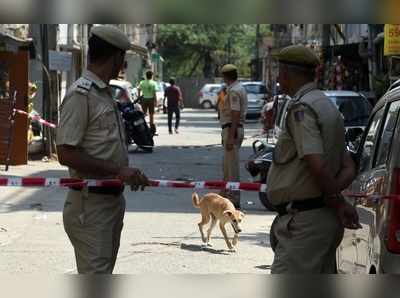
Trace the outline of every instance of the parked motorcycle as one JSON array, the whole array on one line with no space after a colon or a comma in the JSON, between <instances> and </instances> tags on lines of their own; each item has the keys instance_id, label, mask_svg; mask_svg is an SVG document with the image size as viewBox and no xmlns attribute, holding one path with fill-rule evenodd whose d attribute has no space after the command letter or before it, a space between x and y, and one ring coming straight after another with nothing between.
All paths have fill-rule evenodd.
<instances>
[{"instance_id":1,"label":"parked motorcycle","mask_svg":"<svg viewBox=\"0 0 400 298\"><path fill-rule=\"evenodd\" d=\"M256 182L265 184L267 179L267 175L272 162L273 147L264 142L260 140L255 140L252 145L253 149L253 154L249 157L249 161L247 162L245 166L248 171L253 178L255 183ZM267 192L259 192L259 200L267 210L271 211L275 210L272 204L268 201Z\"/></svg>"},{"instance_id":2,"label":"parked motorcycle","mask_svg":"<svg viewBox=\"0 0 400 298\"><path fill-rule=\"evenodd\" d=\"M154 145L153 134L145 119L145 116L142 110L140 105L136 102L117 102L119 110L120 110L125 129L126 135L126 139L127 145L134 143L142 150L149 153L153 152Z\"/></svg>"}]
</instances>

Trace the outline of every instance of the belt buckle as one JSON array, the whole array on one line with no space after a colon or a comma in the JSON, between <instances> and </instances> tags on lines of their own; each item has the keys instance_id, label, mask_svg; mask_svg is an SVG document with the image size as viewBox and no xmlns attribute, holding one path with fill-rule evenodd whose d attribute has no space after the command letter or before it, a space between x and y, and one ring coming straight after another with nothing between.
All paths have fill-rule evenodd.
<instances>
[{"instance_id":1,"label":"belt buckle","mask_svg":"<svg viewBox=\"0 0 400 298\"><path fill-rule=\"evenodd\" d=\"M292 208L293 204L293 201L289 202L286 206L286 209L287 213L293 215L297 213L298 213L299 210Z\"/></svg>"}]
</instances>

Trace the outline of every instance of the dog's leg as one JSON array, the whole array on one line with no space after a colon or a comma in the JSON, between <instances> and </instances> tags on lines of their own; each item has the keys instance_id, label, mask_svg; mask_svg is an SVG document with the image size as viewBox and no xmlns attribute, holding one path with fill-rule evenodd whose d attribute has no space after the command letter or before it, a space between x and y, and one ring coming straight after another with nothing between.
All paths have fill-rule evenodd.
<instances>
[{"instance_id":1,"label":"dog's leg","mask_svg":"<svg viewBox=\"0 0 400 298\"><path fill-rule=\"evenodd\" d=\"M239 234L237 233L236 232L232 240L233 247L234 246L236 246L238 242Z\"/></svg>"},{"instance_id":2,"label":"dog's leg","mask_svg":"<svg viewBox=\"0 0 400 298\"><path fill-rule=\"evenodd\" d=\"M211 233L215 226L217 222L217 221L216 217L213 214L211 215L212 219L211 224L207 232L207 246L213 246L210 244L211 234Z\"/></svg>"},{"instance_id":3,"label":"dog's leg","mask_svg":"<svg viewBox=\"0 0 400 298\"><path fill-rule=\"evenodd\" d=\"M235 250L231 243L229 239L225 228L224 223L220 222L220 229L224 237L226 243L230 251L235 251Z\"/></svg>"},{"instance_id":4,"label":"dog's leg","mask_svg":"<svg viewBox=\"0 0 400 298\"><path fill-rule=\"evenodd\" d=\"M198 224L199 228L203 243L206 244L207 242L207 240L204 234L203 227L205 225L210 221L210 216L211 215L202 213L202 219L200 223Z\"/></svg>"}]
</instances>

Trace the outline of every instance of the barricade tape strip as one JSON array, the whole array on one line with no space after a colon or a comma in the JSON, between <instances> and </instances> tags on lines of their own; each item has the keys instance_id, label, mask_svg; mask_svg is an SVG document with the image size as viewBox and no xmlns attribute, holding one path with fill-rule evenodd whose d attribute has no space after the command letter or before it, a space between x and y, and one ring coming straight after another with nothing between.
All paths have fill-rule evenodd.
<instances>
[{"instance_id":1,"label":"barricade tape strip","mask_svg":"<svg viewBox=\"0 0 400 298\"><path fill-rule=\"evenodd\" d=\"M12 186L15 187L68 187L72 186L81 187L88 186L111 187L118 187L122 186L122 182L117 179L102 180L67 178L54 178L32 177L0 177L0 187ZM192 181L194 182L167 180L150 180L150 187L184 188L201 189L231 190L254 191L266 191L266 185L261 183L239 182L213 181Z\"/></svg>"},{"instance_id":2,"label":"barricade tape strip","mask_svg":"<svg viewBox=\"0 0 400 298\"><path fill-rule=\"evenodd\" d=\"M57 128L57 126L56 125L45 120L40 117L41 116L35 115L31 115L28 113L22 110L16 109L14 109L15 112L19 114L25 115L31 119L34 120L38 121L42 124L49 127L53 128Z\"/></svg>"},{"instance_id":3,"label":"barricade tape strip","mask_svg":"<svg viewBox=\"0 0 400 298\"><path fill-rule=\"evenodd\" d=\"M122 180L114 179L99 180L91 179L63 178L27 177L0 177L0 187L83 187L87 186L108 187L122 187ZM216 181L187 181L165 180L150 180L150 187L161 187L170 188L193 189L226 190L265 192L267 191L267 184L248 182L238 182ZM392 194L387 195L373 194L353 193L343 192L344 196L356 199L360 199L364 198L372 200L400 200L400 195Z\"/></svg>"}]
</instances>

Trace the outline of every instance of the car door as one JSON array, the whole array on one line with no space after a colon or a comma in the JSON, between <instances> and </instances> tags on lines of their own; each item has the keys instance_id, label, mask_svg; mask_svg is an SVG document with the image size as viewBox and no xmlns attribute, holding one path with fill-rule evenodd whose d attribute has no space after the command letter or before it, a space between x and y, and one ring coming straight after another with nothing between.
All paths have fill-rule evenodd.
<instances>
[{"instance_id":1,"label":"car door","mask_svg":"<svg viewBox=\"0 0 400 298\"><path fill-rule=\"evenodd\" d=\"M364 253L359 251L364 243L359 245L360 242L367 241L368 227L372 219L371 214L365 210L360 205L361 201L359 198L347 197L347 199L359 209L360 222L363 227L363 230L345 230L343 240L339 247L337 255L337 263L339 271L345 273L356 273L362 271L365 262L364 260ZM380 109L373 115L364 135L363 141L360 146L358 154L360 156L358 172L359 173L354 181L348 190L351 193L366 193L366 188L371 187L367 184L373 180L373 164L378 136L384 114L384 107Z\"/></svg>"},{"instance_id":2,"label":"car door","mask_svg":"<svg viewBox=\"0 0 400 298\"><path fill-rule=\"evenodd\" d=\"M392 154L398 154L392 151L393 141L395 130L398 125L400 106L400 101L394 101L387 104L385 117L382 122L382 127L381 131L378 135L376 154L372 167L371 178L365 186L368 193L373 193L376 199L368 198L361 198L360 205L364 209L373 215L373 221L370 221L368 232L369 232L368 247L362 247L363 242L358 241L361 250L367 254L365 257L365 263L367 267L374 265L379 269L379 257L381 249L381 245L380 236L384 230L384 226L386 217L386 213L387 201L380 199L391 192L391 182L390 180L392 173L389 163ZM360 233L359 238L366 237Z\"/></svg>"}]
</instances>

